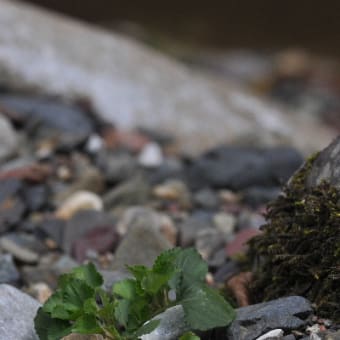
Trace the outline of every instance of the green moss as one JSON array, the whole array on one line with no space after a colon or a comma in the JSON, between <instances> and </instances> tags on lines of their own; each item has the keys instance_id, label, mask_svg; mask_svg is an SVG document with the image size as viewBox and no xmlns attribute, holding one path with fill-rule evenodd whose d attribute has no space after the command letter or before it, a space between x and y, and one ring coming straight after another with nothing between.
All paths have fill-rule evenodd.
<instances>
[{"instance_id":1,"label":"green moss","mask_svg":"<svg viewBox=\"0 0 340 340\"><path fill-rule=\"evenodd\" d=\"M288 295L303 295L317 305L317 311L320 316L330 318L338 322L340 321L340 210L339 206L340 194L335 188L325 181L313 188L306 188L305 180L317 155L314 155L294 177L277 200L270 204L266 218L268 222L263 228L263 234L254 238L250 243L250 258L255 260L254 264L256 268L255 277L251 290L256 302L264 301Z\"/></svg>"}]
</instances>

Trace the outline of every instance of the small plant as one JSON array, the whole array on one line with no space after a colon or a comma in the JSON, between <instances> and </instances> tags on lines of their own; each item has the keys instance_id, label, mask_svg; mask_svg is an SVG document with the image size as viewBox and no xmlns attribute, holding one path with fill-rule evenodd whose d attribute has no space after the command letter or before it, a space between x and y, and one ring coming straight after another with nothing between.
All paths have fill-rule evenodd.
<instances>
[{"instance_id":1,"label":"small plant","mask_svg":"<svg viewBox=\"0 0 340 340\"><path fill-rule=\"evenodd\" d=\"M161 254L156 260L152 268L148 268L140 265L127 267L134 277L120 281L113 286L112 294L108 294L101 288L103 280L92 263L75 268L71 273L62 275L58 281L58 289L38 311L35 320L35 329L41 340L58 340L71 333L90 334L102 334L106 339L115 340L133 340L151 332L158 326L160 321L151 319L171 306L182 305L186 322L191 329L204 331L213 328L226 326L233 320L235 313L233 309L216 291L205 284L205 277L208 269L206 264L194 248L186 249L174 248ZM190 332L183 335L181 339L186 340L195 340L200 338Z\"/></svg>"}]
</instances>

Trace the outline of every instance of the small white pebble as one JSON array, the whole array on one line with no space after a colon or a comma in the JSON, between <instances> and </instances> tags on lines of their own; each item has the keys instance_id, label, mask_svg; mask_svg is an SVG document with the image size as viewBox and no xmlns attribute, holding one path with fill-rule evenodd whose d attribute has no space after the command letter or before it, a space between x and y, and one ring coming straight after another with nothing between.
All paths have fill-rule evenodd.
<instances>
[{"instance_id":1,"label":"small white pebble","mask_svg":"<svg viewBox=\"0 0 340 340\"><path fill-rule=\"evenodd\" d=\"M278 339L278 340L283 338L284 333L282 329L274 329L264 334L256 339L257 340L274 339Z\"/></svg>"}]
</instances>

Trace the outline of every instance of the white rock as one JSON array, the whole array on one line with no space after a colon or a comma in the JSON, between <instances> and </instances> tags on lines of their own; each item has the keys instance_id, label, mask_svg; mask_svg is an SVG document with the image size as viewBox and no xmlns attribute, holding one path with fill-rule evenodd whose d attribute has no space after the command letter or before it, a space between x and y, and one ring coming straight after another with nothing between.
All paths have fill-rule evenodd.
<instances>
[{"instance_id":1,"label":"white rock","mask_svg":"<svg viewBox=\"0 0 340 340\"><path fill-rule=\"evenodd\" d=\"M99 135L95 134L94 134L90 136L86 144L86 150L91 153L95 153L99 151L103 146L104 145L103 140Z\"/></svg>"},{"instance_id":2,"label":"white rock","mask_svg":"<svg viewBox=\"0 0 340 340\"><path fill-rule=\"evenodd\" d=\"M276 330L272 330L257 338L256 340L264 340L268 339L272 340L275 339L279 340L283 338L284 333L282 329L274 329Z\"/></svg>"},{"instance_id":3,"label":"white rock","mask_svg":"<svg viewBox=\"0 0 340 340\"><path fill-rule=\"evenodd\" d=\"M163 156L162 151L160 147L157 143L151 142L147 144L146 144L139 155L138 160L139 164L145 167L151 168L153 167L157 167L161 165L163 161Z\"/></svg>"},{"instance_id":4,"label":"white rock","mask_svg":"<svg viewBox=\"0 0 340 340\"><path fill-rule=\"evenodd\" d=\"M99 211L103 210L103 203L100 197L92 192L84 191L77 191L66 199L59 208L56 213L56 217L63 219L69 219L76 213L81 210L95 210Z\"/></svg>"},{"instance_id":5,"label":"white rock","mask_svg":"<svg viewBox=\"0 0 340 340\"><path fill-rule=\"evenodd\" d=\"M223 233L227 239L233 236L237 220L236 219L232 214L222 212L214 215L213 220L214 223L216 227L216 229Z\"/></svg>"},{"instance_id":6,"label":"white rock","mask_svg":"<svg viewBox=\"0 0 340 340\"><path fill-rule=\"evenodd\" d=\"M0 284L0 339L7 340L39 340L34 329L34 318L40 305L38 302L26 294L15 288L6 284Z\"/></svg>"},{"instance_id":7,"label":"white rock","mask_svg":"<svg viewBox=\"0 0 340 340\"><path fill-rule=\"evenodd\" d=\"M16 150L18 146L18 138L16 134L8 120L0 114L0 161L1 161L12 155Z\"/></svg>"},{"instance_id":8,"label":"white rock","mask_svg":"<svg viewBox=\"0 0 340 340\"><path fill-rule=\"evenodd\" d=\"M133 41L74 20L50 13L28 4L10 0L0 0L0 72L3 80L10 85L27 89L37 89L44 93L70 98L88 98L101 116L121 127L130 128L141 126L165 131L176 136L182 148L188 151L199 151L223 142L228 142L257 131L257 136L264 140L272 140L277 143L288 142L303 148L310 145L314 149L319 149L330 141L331 132L322 128L310 117L302 117L293 116L256 97L217 78L207 78L190 70L182 65ZM94 58L93 51L99 51Z\"/></svg>"}]
</instances>

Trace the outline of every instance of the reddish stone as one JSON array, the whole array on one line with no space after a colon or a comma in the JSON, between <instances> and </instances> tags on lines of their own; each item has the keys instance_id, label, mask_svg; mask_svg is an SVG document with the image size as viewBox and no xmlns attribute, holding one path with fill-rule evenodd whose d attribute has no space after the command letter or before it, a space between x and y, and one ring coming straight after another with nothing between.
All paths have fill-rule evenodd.
<instances>
[{"instance_id":1,"label":"reddish stone","mask_svg":"<svg viewBox=\"0 0 340 340\"><path fill-rule=\"evenodd\" d=\"M112 226L100 226L93 229L86 233L79 239L73 242L72 250L72 254L78 262L83 262L86 258L87 251L92 250L100 254L110 251L114 251L114 250L118 244L119 239L119 235Z\"/></svg>"},{"instance_id":2,"label":"reddish stone","mask_svg":"<svg viewBox=\"0 0 340 340\"><path fill-rule=\"evenodd\" d=\"M119 131L114 128L107 128L102 132L102 136L105 142L105 145L109 148L125 147L126 148L133 152L140 152L144 147L150 140L147 136L137 131Z\"/></svg>"},{"instance_id":3,"label":"reddish stone","mask_svg":"<svg viewBox=\"0 0 340 340\"><path fill-rule=\"evenodd\" d=\"M226 248L226 252L228 256L232 256L240 254L244 254L247 251L248 247L246 243L253 237L259 235L261 232L257 229L252 228L248 228L248 229L241 230L241 231L237 233L234 239L234 240L227 244Z\"/></svg>"},{"instance_id":4,"label":"reddish stone","mask_svg":"<svg viewBox=\"0 0 340 340\"><path fill-rule=\"evenodd\" d=\"M23 167L11 170L0 172L0 180L3 180L13 178L24 180L31 182L43 182L50 176L52 172L51 168L47 165L38 164L34 164L32 165Z\"/></svg>"}]
</instances>

